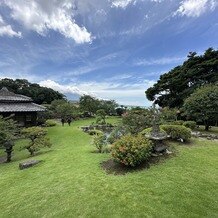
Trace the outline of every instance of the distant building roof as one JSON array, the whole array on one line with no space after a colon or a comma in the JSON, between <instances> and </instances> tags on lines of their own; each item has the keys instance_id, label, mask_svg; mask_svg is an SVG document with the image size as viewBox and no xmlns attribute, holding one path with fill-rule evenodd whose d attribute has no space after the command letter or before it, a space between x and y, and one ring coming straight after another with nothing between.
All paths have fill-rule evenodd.
<instances>
[{"instance_id":1,"label":"distant building roof","mask_svg":"<svg viewBox=\"0 0 218 218\"><path fill-rule=\"evenodd\" d=\"M12 102L16 101L17 103L17 101L22 102L32 102L32 99L29 97L23 95L17 94L14 93L9 91L6 87L3 87L0 91L0 102L4 101L9 102L14 101Z\"/></svg>"},{"instance_id":2,"label":"distant building roof","mask_svg":"<svg viewBox=\"0 0 218 218\"><path fill-rule=\"evenodd\" d=\"M0 112L34 112L45 111L46 109L45 107L37 104L33 103L33 100L29 97L17 94L12 93L14 92L7 91L9 90L5 87L0 90Z\"/></svg>"}]
</instances>

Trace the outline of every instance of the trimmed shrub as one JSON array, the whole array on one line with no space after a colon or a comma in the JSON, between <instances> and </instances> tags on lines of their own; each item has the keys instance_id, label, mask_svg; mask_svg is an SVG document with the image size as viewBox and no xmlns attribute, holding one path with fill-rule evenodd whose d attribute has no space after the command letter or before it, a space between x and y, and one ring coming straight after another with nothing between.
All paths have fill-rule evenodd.
<instances>
[{"instance_id":1,"label":"trimmed shrub","mask_svg":"<svg viewBox=\"0 0 218 218\"><path fill-rule=\"evenodd\" d=\"M151 140L146 139L141 135L134 136L128 135L122 137L112 145L112 156L114 159L116 161L127 166L129 166L133 167L137 165L138 165L144 161L148 160L151 154L152 144Z\"/></svg>"},{"instance_id":2,"label":"trimmed shrub","mask_svg":"<svg viewBox=\"0 0 218 218\"><path fill-rule=\"evenodd\" d=\"M185 127L186 126L176 125L161 125L161 127L171 138L172 139L181 139L185 141L186 141L191 138L191 131L190 129Z\"/></svg>"},{"instance_id":3,"label":"trimmed shrub","mask_svg":"<svg viewBox=\"0 0 218 218\"><path fill-rule=\"evenodd\" d=\"M31 156L35 155L35 152L39 151L41 147L50 147L53 145L50 142L49 138L46 137L47 133L46 129L39 127L28 127L30 128L25 128L20 132L26 137L24 138L30 139L30 140L29 144L24 146L23 148L28 150L30 152Z\"/></svg>"},{"instance_id":4,"label":"trimmed shrub","mask_svg":"<svg viewBox=\"0 0 218 218\"><path fill-rule=\"evenodd\" d=\"M152 129L153 128L147 128L145 129L138 134L140 134L144 136L145 135L149 135L151 133ZM167 134L166 131L165 131L161 128L160 127L160 132L164 134Z\"/></svg>"},{"instance_id":5,"label":"trimmed shrub","mask_svg":"<svg viewBox=\"0 0 218 218\"><path fill-rule=\"evenodd\" d=\"M47 127L52 127L57 125L57 123L53 120L46 120L45 125Z\"/></svg>"},{"instance_id":6,"label":"trimmed shrub","mask_svg":"<svg viewBox=\"0 0 218 218\"><path fill-rule=\"evenodd\" d=\"M194 121L186 121L183 123L183 127L184 126L191 129L192 130L196 128L196 122Z\"/></svg>"}]
</instances>

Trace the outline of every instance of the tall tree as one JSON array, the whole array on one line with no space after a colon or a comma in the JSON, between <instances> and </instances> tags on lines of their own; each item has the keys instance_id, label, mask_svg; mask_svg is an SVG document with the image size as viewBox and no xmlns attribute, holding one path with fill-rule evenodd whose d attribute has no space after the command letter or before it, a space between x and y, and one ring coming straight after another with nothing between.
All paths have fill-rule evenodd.
<instances>
[{"instance_id":1,"label":"tall tree","mask_svg":"<svg viewBox=\"0 0 218 218\"><path fill-rule=\"evenodd\" d=\"M213 48L208 48L203 55L197 56L196 52L190 52L186 61L180 66L176 67L167 73L163 74L154 86L146 90L146 95L148 99L152 101L156 99L156 103L163 107L168 106L171 108L177 107L181 107L183 104L185 99L191 94L199 87L206 84L215 84L218 80L218 50L214 50Z\"/></svg>"},{"instance_id":2,"label":"tall tree","mask_svg":"<svg viewBox=\"0 0 218 218\"><path fill-rule=\"evenodd\" d=\"M83 95L85 96L81 96L79 102L80 109L85 112L85 111L90 113L90 115L95 113L98 110L99 100L93 97L88 95Z\"/></svg>"}]
</instances>

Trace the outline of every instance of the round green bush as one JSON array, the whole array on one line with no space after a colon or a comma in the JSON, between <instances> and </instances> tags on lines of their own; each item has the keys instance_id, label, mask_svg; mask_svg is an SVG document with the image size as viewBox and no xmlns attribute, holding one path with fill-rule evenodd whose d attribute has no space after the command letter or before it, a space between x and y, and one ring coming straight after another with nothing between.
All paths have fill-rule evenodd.
<instances>
[{"instance_id":1,"label":"round green bush","mask_svg":"<svg viewBox=\"0 0 218 218\"><path fill-rule=\"evenodd\" d=\"M186 121L183 123L183 127L184 126L193 130L194 129L196 128L196 122L194 121Z\"/></svg>"},{"instance_id":2,"label":"round green bush","mask_svg":"<svg viewBox=\"0 0 218 218\"><path fill-rule=\"evenodd\" d=\"M45 125L47 127L52 127L57 125L57 123L55 121L51 120L46 120Z\"/></svg>"},{"instance_id":3,"label":"round green bush","mask_svg":"<svg viewBox=\"0 0 218 218\"><path fill-rule=\"evenodd\" d=\"M148 160L151 154L152 144L152 142L141 135L135 136L127 135L122 137L118 140L112 145L112 156L114 159L116 161L127 166L129 166L133 167L137 165L138 165L144 161Z\"/></svg>"},{"instance_id":4,"label":"round green bush","mask_svg":"<svg viewBox=\"0 0 218 218\"><path fill-rule=\"evenodd\" d=\"M191 131L190 129L185 127L186 126L178 125L161 125L161 127L171 138L172 139L184 139L182 140L186 141L191 138Z\"/></svg>"}]
</instances>

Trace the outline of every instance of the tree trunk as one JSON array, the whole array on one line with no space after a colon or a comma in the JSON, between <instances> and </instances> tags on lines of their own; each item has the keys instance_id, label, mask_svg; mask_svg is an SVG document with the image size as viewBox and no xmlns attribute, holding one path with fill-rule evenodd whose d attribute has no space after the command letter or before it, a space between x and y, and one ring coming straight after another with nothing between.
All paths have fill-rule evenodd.
<instances>
[{"instance_id":1,"label":"tree trunk","mask_svg":"<svg viewBox=\"0 0 218 218\"><path fill-rule=\"evenodd\" d=\"M31 156L34 156L34 151L35 150L31 149L31 147L28 147L27 149L30 153Z\"/></svg>"},{"instance_id":2,"label":"tree trunk","mask_svg":"<svg viewBox=\"0 0 218 218\"><path fill-rule=\"evenodd\" d=\"M207 123L205 126L205 131L209 131L209 125Z\"/></svg>"}]
</instances>

